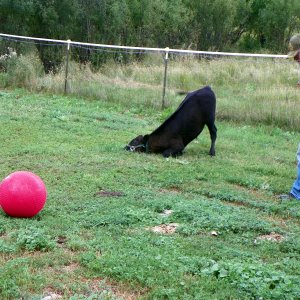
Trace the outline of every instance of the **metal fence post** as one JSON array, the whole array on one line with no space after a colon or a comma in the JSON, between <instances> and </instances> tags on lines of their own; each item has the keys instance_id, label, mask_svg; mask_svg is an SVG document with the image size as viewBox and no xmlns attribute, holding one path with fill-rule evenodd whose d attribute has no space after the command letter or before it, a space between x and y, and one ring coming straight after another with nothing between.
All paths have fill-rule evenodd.
<instances>
[{"instance_id":1,"label":"metal fence post","mask_svg":"<svg viewBox=\"0 0 300 300\"><path fill-rule=\"evenodd\" d=\"M66 62L65 77L64 93L67 94L68 86L68 77L69 61L70 45L71 40L67 40L67 49Z\"/></svg>"},{"instance_id":2,"label":"metal fence post","mask_svg":"<svg viewBox=\"0 0 300 300\"><path fill-rule=\"evenodd\" d=\"M169 47L166 47L165 49L164 66L164 76L163 89L162 104L162 108L165 108L165 97L166 87L167 73L168 61Z\"/></svg>"}]
</instances>

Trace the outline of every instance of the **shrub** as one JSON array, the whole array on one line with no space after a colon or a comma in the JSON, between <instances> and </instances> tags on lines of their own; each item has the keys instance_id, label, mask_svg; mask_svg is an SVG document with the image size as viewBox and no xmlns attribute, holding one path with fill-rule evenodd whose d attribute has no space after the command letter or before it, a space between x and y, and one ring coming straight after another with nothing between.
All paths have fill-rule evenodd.
<instances>
[{"instance_id":1,"label":"shrub","mask_svg":"<svg viewBox=\"0 0 300 300\"><path fill-rule=\"evenodd\" d=\"M37 80L41 77L43 73L43 69L42 65L40 61L33 53L27 56L23 55L17 56L12 56L7 60L6 65L7 71L6 86L25 87L31 90L36 84Z\"/></svg>"}]
</instances>

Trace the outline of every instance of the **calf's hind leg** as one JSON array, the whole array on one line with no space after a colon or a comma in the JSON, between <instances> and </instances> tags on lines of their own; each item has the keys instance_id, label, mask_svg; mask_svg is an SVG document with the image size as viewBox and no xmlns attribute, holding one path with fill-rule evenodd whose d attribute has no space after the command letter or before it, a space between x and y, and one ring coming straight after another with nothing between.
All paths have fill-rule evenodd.
<instances>
[{"instance_id":1,"label":"calf's hind leg","mask_svg":"<svg viewBox=\"0 0 300 300\"><path fill-rule=\"evenodd\" d=\"M211 146L209 151L209 155L214 156L215 156L215 143L217 136L217 129L214 123L207 125L208 127L211 139Z\"/></svg>"}]
</instances>

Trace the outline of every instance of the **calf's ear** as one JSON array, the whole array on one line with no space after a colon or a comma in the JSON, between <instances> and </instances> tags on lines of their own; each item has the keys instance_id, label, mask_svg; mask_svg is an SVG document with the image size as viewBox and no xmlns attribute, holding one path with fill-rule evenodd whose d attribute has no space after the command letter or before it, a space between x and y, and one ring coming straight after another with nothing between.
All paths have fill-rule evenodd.
<instances>
[{"instance_id":1,"label":"calf's ear","mask_svg":"<svg viewBox=\"0 0 300 300\"><path fill-rule=\"evenodd\" d=\"M134 140L135 140L135 142L139 143L139 144L143 142L143 140L144 136L142 135L137 136Z\"/></svg>"},{"instance_id":2,"label":"calf's ear","mask_svg":"<svg viewBox=\"0 0 300 300\"><path fill-rule=\"evenodd\" d=\"M128 145L132 145L135 146L141 143L142 143L143 139L143 135L140 135L136 137L128 143L130 144Z\"/></svg>"}]
</instances>

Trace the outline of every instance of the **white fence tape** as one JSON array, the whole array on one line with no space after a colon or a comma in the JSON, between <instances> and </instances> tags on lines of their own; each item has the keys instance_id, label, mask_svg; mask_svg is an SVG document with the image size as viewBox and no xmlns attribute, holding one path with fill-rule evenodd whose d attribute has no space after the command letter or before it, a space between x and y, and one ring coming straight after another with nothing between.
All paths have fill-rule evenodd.
<instances>
[{"instance_id":1,"label":"white fence tape","mask_svg":"<svg viewBox=\"0 0 300 300\"><path fill-rule=\"evenodd\" d=\"M24 40L28 40L44 42L48 42L79 46L84 46L101 48L105 48L125 50L135 50L153 52L161 52L166 53L164 52L172 53L177 54L175 53L182 54L191 54L219 56L228 56L243 57L266 58L274 58L278 59L284 58L284 59L288 58L288 55L259 54L243 53L220 52L208 51L199 51L178 49L166 48L160 48L138 47L129 46L111 45L104 44L86 43L78 42L67 40L61 40L41 38L23 36L6 34L0 33L0 37L12 38Z\"/></svg>"}]
</instances>

